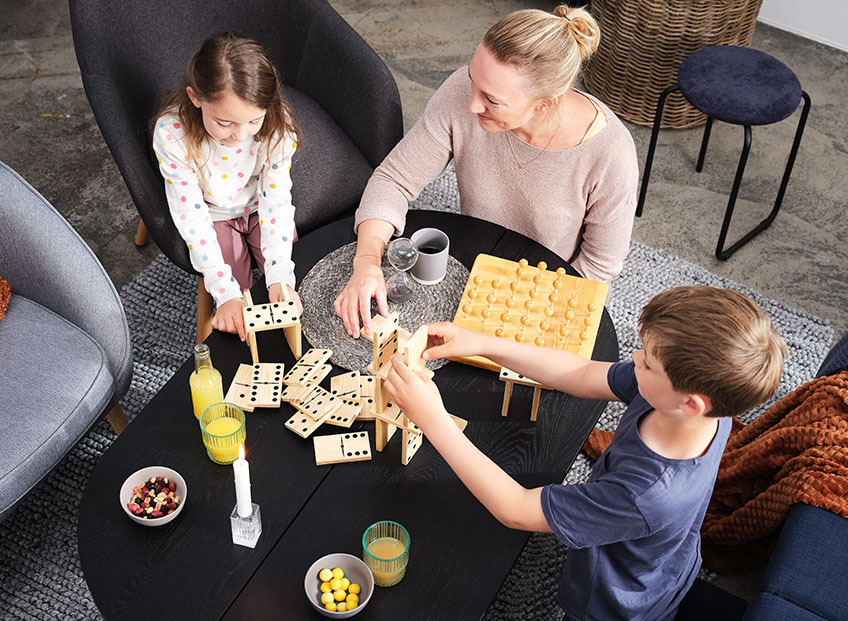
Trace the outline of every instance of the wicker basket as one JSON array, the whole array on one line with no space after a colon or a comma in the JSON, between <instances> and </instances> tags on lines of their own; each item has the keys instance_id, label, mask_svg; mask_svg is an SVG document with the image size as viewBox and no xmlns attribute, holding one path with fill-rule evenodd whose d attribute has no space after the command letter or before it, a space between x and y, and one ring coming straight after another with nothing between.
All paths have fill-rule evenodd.
<instances>
[{"instance_id":1,"label":"wicker basket","mask_svg":"<svg viewBox=\"0 0 848 621\"><path fill-rule=\"evenodd\" d=\"M601 28L600 46L585 68L583 79L586 88L623 118L640 125L652 125L659 96L662 91L676 82L678 66L691 54L711 45L749 45L762 0L591 0L591 12ZM677 91L666 99L662 127L685 128L705 123L706 117L689 105Z\"/></svg>"}]
</instances>

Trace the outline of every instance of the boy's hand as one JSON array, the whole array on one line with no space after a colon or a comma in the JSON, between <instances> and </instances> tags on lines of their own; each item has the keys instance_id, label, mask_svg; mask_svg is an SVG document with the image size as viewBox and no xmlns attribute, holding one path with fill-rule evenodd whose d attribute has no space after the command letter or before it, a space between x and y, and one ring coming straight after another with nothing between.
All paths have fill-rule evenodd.
<instances>
[{"instance_id":1,"label":"boy's hand","mask_svg":"<svg viewBox=\"0 0 848 621\"><path fill-rule=\"evenodd\" d=\"M268 289L270 303L277 303L282 301L285 299L282 294L282 285L279 283L273 283ZM287 290L288 296L295 304L298 316L301 316L303 312L302 304L298 294L293 288L288 285L285 285Z\"/></svg>"},{"instance_id":2,"label":"boy's hand","mask_svg":"<svg viewBox=\"0 0 848 621\"><path fill-rule=\"evenodd\" d=\"M220 331L238 334L241 341L245 341L245 333L243 317L243 307L242 298L233 298L219 306L211 322L212 327Z\"/></svg>"},{"instance_id":3,"label":"boy's hand","mask_svg":"<svg viewBox=\"0 0 848 621\"><path fill-rule=\"evenodd\" d=\"M426 433L425 428L428 422L440 416L446 416L446 412L437 386L429 379L422 378L406 366L398 356L392 356L392 367L384 384L391 401L397 404L407 417Z\"/></svg>"},{"instance_id":4,"label":"boy's hand","mask_svg":"<svg viewBox=\"0 0 848 621\"><path fill-rule=\"evenodd\" d=\"M424 360L430 360L442 358L461 357L481 354L483 350L487 336L467 329L448 322L441 322L428 325L428 339L427 348L423 354Z\"/></svg>"}]
</instances>

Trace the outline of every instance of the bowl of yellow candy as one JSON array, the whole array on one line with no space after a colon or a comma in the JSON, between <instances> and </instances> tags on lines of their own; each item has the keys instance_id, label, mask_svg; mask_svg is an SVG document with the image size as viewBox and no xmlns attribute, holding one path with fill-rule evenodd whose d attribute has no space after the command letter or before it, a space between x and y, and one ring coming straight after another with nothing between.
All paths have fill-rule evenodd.
<instances>
[{"instance_id":1,"label":"bowl of yellow candy","mask_svg":"<svg viewBox=\"0 0 848 621\"><path fill-rule=\"evenodd\" d=\"M374 589L374 580L371 572L361 559L346 553L337 553L324 556L313 563L306 573L304 581L305 592L313 607L324 616L341 619L351 617L361 611L369 601Z\"/></svg>"}]
</instances>

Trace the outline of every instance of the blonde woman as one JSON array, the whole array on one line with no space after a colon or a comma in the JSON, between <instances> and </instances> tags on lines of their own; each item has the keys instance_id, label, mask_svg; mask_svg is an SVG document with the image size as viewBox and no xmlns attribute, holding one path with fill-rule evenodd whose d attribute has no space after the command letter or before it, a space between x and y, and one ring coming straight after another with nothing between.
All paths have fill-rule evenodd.
<instances>
[{"instance_id":1,"label":"blonde woman","mask_svg":"<svg viewBox=\"0 0 848 621\"><path fill-rule=\"evenodd\" d=\"M628 130L602 102L572 88L583 64L597 48L600 33L596 22L587 11L560 5L552 13L531 9L511 13L489 29L469 65L456 70L434 94L418 122L375 171L366 188L354 220L358 238L353 275L333 305L350 335L358 338L361 324L370 331L370 300L375 297L380 314L387 314L385 283L380 269L381 255L390 236L403 233L408 203L454 159L463 214L494 222L528 236L565 258L585 277L607 282L621 270L630 240L635 205L638 170L634 144Z\"/></svg>"}]
</instances>

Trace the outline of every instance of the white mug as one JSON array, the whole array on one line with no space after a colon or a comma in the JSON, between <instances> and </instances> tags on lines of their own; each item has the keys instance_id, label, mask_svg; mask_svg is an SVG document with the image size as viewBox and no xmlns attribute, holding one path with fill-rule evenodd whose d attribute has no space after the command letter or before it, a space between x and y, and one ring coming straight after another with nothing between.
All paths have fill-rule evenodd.
<instances>
[{"instance_id":1,"label":"white mug","mask_svg":"<svg viewBox=\"0 0 848 621\"><path fill-rule=\"evenodd\" d=\"M419 254L418 260L411 270L411 275L416 282L425 285L431 285L439 283L445 277L449 252L449 238L443 231L433 228L424 228L414 232L410 239L418 250Z\"/></svg>"}]
</instances>

